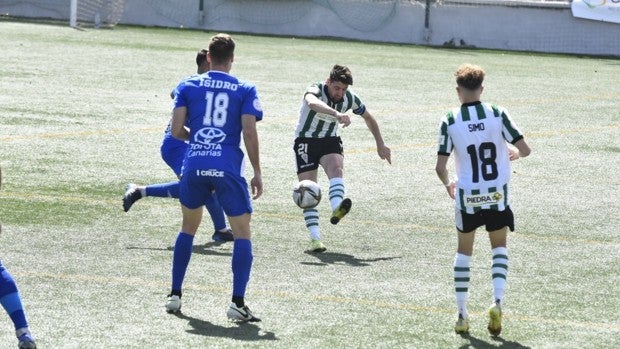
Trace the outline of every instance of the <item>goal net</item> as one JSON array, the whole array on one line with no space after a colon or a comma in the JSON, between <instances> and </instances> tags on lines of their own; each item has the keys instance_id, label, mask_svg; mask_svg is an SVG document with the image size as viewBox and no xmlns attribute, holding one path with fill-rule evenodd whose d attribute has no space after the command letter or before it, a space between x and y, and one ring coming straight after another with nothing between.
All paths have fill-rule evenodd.
<instances>
[{"instance_id":1,"label":"goal net","mask_svg":"<svg viewBox=\"0 0 620 349\"><path fill-rule=\"evenodd\" d=\"M70 23L71 27L76 27L80 26L100 28L101 27L110 27L116 25L120 20L124 12L125 0L70 0Z\"/></svg>"}]
</instances>

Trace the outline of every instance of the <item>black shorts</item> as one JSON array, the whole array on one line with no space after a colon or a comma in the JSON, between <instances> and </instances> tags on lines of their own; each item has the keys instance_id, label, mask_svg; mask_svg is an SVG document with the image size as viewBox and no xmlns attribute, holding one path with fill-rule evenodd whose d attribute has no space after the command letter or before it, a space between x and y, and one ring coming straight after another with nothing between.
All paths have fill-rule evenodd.
<instances>
[{"instance_id":1,"label":"black shorts","mask_svg":"<svg viewBox=\"0 0 620 349\"><path fill-rule=\"evenodd\" d=\"M484 224L487 232L498 230L504 227L509 227L510 231L514 231L514 216L509 206L504 211L500 211L487 209L483 209L473 214L469 214L460 210L456 210L456 227L459 232L470 232L475 230Z\"/></svg>"},{"instance_id":2,"label":"black shorts","mask_svg":"<svg viewBox=\"0 0 620 349\"><path fill-rule=\"evenodd\" d=\"M341 137L327 137L325 138L296 138L295 140L293 149L295 154L297 169L297 174L304 172L315 170L318 168L321 157L328 154L343 154L343 147Z\"/></svg>"}]
</instances>

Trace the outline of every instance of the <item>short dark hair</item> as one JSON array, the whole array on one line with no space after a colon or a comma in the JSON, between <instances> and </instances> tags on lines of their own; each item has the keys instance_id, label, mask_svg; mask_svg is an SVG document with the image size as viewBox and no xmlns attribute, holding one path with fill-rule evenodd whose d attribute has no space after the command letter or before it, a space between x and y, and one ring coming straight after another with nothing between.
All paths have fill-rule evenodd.
<instances>
[{"instance_id":1,"label":"short dark hair","mask_svg":"<svg viewBox=\"0 0 620 349\"><path fill-rule=\"evenodd\" d=\"M196 63L199 67L206 61L207 57L208 50L206 49L201 49L197 54L196 59Z\"/></svg>"},{"instance_id":2,"label":"short dark hair","mask_svg":"<svg viewBox=\"0 0 620 349\"><path fill-rule=\"evenodd\" d=\"M465 88L471 90L476 90L481 86L485 76L484 70L479 66L471 64L461 64L455 73L456 80L457 86Z\"/></svg>"},{"instance_id":3,"label":"short dark hair","mask_svg":"<svg viewBox=\"0 0 620 349\"><path fill-rule=\"evenodd\" d=\"M235 43L231 36L224 33L220 33L213 36L210 41L208 49L212 62L213 63L219 64L223 63L234 55Z\"/></svg>"},{"instance_id":4,"label":"short dark hair","mask_svg":"<svg viewBox=\"0 0 620 349\"><path fill-rule=\"evenodd\" d=\"M353 80L351 72L348 67L335 64L337 65L334 65L330 73L329 79L333 82L333 81L337 81L343 83L347 85L351 85L353 84Z\"/></svg>"}]
</instances>

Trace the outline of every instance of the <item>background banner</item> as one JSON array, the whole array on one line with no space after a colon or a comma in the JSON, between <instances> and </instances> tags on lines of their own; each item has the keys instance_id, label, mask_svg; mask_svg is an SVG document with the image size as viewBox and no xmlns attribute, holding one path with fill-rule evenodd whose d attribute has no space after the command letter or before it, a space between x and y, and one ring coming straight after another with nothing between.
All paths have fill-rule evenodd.
<instances>
[{"instance_id":1,"label":"background banner","mask_svg":"<svg viewBox=\"0 0 620 349\"><path fill-rule=\"evenodd\" d=\"M576 17L594 20L616 23L620 23L620 0L573 0L572 3L571 8L573 16Z\"/></svg>"}]
</instances>

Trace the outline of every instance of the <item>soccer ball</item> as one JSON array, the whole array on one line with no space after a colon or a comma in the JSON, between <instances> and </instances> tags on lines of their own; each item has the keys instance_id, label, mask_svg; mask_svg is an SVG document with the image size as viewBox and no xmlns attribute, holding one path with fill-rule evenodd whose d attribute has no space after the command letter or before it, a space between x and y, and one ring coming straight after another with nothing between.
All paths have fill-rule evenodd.
<instances>
[{"instance_id":1,"label":"soccer ball","mask_svg":"<svg viewBox=\"0 0 620 349\"><path fill-rule=\"evenodd\" d=\"M321 199L321 190L319 186L316 182L309 180L303 180L297 183L293 189L293 199L296 205L303 209L316 207L319 203Z\"/></svg>"}]
</instances>

